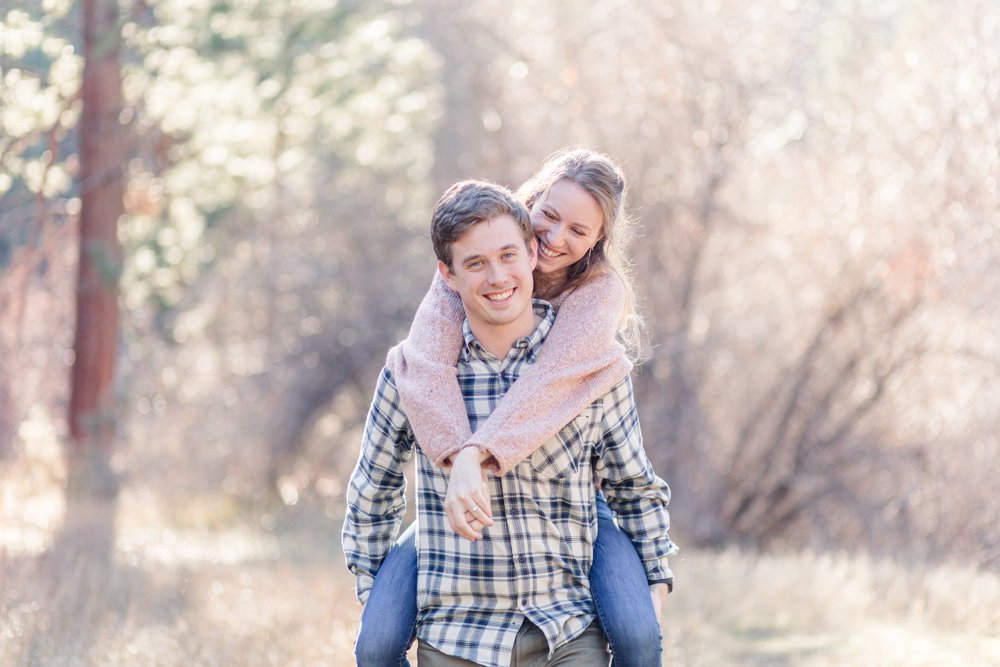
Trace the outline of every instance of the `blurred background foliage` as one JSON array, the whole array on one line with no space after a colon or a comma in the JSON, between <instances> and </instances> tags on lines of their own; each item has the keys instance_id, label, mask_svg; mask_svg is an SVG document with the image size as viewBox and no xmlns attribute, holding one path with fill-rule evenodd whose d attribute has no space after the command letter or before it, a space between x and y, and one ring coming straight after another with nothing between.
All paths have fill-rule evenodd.
<instances>
[{"instance_id":1,"label":"blurred background foliage","mask_svg":"<svg viewBox=\"0 0 1000 667\"><path fill-rule=\"evenodd\" d=\"M331 517L342 515L344 483L356 458L361 427L383 355L404 333L435 268L426 230L430 209L442 189L459 178L483 177L516 187L556 148L585 144L617 157L630 179L629 206L640 233L632 252L648 330L648 359L635 373L647 450L673 489L674 538L679 544L856 549L904 558L955 559L994 568L1000 560L1000 497L995 492L1000 443L1000 189L1000 8L988 0L955 3L836 0L591 2L583 12L555 2L438 2L143 0L122 4L124 127L132 137L121 238L127 254L120 285L124 317L118 387L120 436L113 459L128 491L163 503L221 493L239 504L321 507ZM10 463L49 450L64 438L72 339L81 71L77 7L68 0L0 4L0 457Z\"/></svg>"}]
</instances>

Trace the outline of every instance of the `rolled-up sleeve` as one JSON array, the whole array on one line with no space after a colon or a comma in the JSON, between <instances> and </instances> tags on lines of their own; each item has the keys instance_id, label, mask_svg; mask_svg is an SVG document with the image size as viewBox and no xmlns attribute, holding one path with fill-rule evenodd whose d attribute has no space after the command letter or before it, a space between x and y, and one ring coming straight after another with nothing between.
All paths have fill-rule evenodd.
<instances>
[{"instance_id":1,"label":"rolled-up sleeve","mask_svg":"<svg viewBox=\"0 0 1000 667\"><path fill-rule=\"evenodd\" d=\"M359 459L351 476L347 491L347 509L342 534L343 551L348 568L356 577L356 594L362 605L366 602L374 578L386 554L396 538L406 507L404 465L413 456L413 438L405 415L401 409L399 397L388 370L384 369L380 376L366 422Z\"/></svg>"},{"instance_id":2,"label":"rolled-up sleeve","mask_svg":"<svg viewBox=\"0 0 1000 667\"><path fill-rule=\"evenodd\" d=\"M669 557L679 551L669 538L670 520L667 507L670 501L669 485L656 475L643 447L643 442L630 379L627 378L612 389L603 399L603 437L596 453L599 459L597 467L605 481L603 488L610 507L615 511L620 527L631 539L646 570L649 583L664 582L673 578L668 562Z\"/></svg>"}]
</instances>

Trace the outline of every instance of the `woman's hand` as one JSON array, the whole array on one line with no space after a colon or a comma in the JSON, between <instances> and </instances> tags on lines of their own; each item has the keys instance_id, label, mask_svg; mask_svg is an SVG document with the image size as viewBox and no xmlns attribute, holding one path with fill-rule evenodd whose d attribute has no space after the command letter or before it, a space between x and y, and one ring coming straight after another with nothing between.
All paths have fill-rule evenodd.
<instances>
[{"instance_id":1,"label":"woman's hand","mask_svg":"<svg viewBox=\"0 0 1000 667\"><path fill-rule=\"evenodd\" d=\"M487 482L487 474L481 463L482 453L478 447L469 446L462 449L453 460L444 507L450 526L459 534L472 542L482 538L481 529L493 525L490 494Z\"/></svg>"}]
</instances>

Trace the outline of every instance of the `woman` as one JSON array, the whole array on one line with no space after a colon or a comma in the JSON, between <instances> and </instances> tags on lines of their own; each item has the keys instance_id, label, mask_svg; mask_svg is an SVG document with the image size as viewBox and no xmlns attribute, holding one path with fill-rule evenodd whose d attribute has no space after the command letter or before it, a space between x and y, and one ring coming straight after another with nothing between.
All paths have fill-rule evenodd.
<instances>
[{"instance_id":1,"label":"woman","mask_svg":"<svg viewBox=\"0 0 1000 667\"><path fill-rule=\"evenodd\" d=\"M464 313L460 299L437 277L415 316L408 340L390 352L388 363L420 447L438 465L453 465L445 507L453 529L468 539L482 538L480 530L492 524L491 504L480 462L488 460L499 475L516 466L629 373L631 366L624 343L634 350L639 322L622 251L627 222L624 212L625 179L621 170L607 156L579 148L554 155L517 193L529 210L538 245L538 265L534 272L536 297L546 299L558 308L558 317L536 361L510 388L488 420L473 435L455 376L455 362L462 346ZM628 537L619 530L603 497L598 494L598 531L590 577L595 606L618 665L660 665L660 628L642 565ZM414 634L416 611L416 552L412 525L390 550L379 571L364 610L355 652L359 665L407 665L405 654Z\"/></svg>"}]
</instances>

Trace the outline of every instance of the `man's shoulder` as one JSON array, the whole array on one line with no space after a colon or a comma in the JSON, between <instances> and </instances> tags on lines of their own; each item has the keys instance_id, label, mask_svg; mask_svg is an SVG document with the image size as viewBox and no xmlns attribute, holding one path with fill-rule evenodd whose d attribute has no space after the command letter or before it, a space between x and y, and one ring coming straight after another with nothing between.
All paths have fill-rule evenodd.
<instances>
[{"instance_id":1,"label":"man's shoulder","mask_svg":"<svg viewBox=\"0 0 1000 667\"><path fill-rule=\"evenodd\" d=\"M401 427L409 423L392 373L388 366L384 366L378 377L371 409L370 417L377 416L388 419Z\"/></svg>"},{"instance_id":2,"label":"man's shoulder","mask_svg":"<svg viewBox=\"0 0 1000 667\"><path fill-rule=\"evenodd\" d=\"M620 417L634 408L635 404L632 380L630 375L626 375L622 380L617 383L603 396L596 402L599 406L601 412L603 417L616 416Z\"/></svg>"},{"instance_id":3,"label":"man's shoulder","mask_svg":"<svg viewBox=\"0 0 1000 667\"><path fill-rule=\"evenodd\" d=\"M382 366L382 368L377 379L375 391L376 395L381 395L387 392L398 393L398 391L395 379L389 365Z\"/></svg>"},{"instance_id":4,"label":"man's shoulder","mask_svg":"<svg viewBox=\"0 0 1000 667\"><path fill-rule=\"evenodd\" d=\"M609 401L613 403L618 402L623 399L633 397L633 385L631 375L627 374L606 393L602 399L605 403Z\"/></svg>"}]
</instances>

